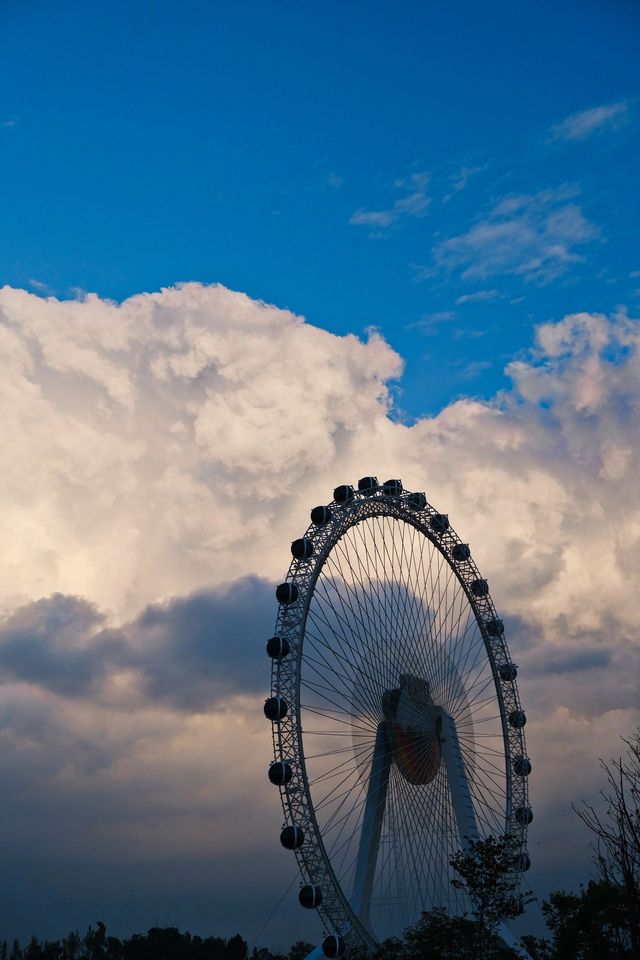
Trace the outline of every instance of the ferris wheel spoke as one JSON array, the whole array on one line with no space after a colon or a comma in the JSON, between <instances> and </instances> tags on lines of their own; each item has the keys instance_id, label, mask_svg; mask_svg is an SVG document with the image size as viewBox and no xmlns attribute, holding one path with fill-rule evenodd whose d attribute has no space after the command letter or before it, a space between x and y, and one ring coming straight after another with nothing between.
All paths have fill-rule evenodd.
<instances>
[{"instance_id":1,"label":"ferris wheel spoke","mask_svg":"<svg viewBox=\"0 0 640 960\"><path fill-rule=\"evenodd\" d=\"M410 566L407 558L404 538L401 538L399 548L396 543L395 526L392 530L392 541L395 565L399 572L399 578L402 585L405 597L405 603L403 607L403 617L402 632L406 647L415 663L420 665L420 672L424 675L428 675L428 667L424 653L425 648L422 635L418 625L415 593L410 578Z\"/></svg>"},{"instance_id":2,"label":"ferris wheel spoke","mask_svg":"<svg viewBox=\"0 0 640 960\"><path fill-rule=\"evenodd\" d=\"M370 612L370 598L368 594L368 586L363 579L362 570L357 571L350 560L344 543L339 541L336 547L336 553L338 560L338 567L349 590L342 568L342 559L347 564L350 576L360 590L354 589L351 585L350 591L356 602L361 615L361 623L365 630L370 632L377 650L383 638L380 632L380 626L372 616L376 609ZM376 599L379 604L380 598L379 588L376 584Z\"/></svg>"},{"instance_id":3,"label":"ferris wheel spoke","mask_svg":"<svg viewBox=\"0 0 640 960\"><path fill-rule=\"evenodd\" d=\"M477 791L475 787L481 783L481 791L486 799L487 794L492 797L494 804L497 802L499 797L503 790L503 783L496 779L490 771L486 768L482 768L470 782L470 788L472 792ZM501 806L493 806L496 812L503 816L504 811Z\"/></svg>"},{"instance_id":4,"label":"ferris wheel spoke","mask_svg":"<svg viewBox=\"0 0 640 960\"><path fill-rule=\"evenodd\" d=\"M370 539L364 536L364 525L356 524L353 529L361 547L358 550L358 543L354 544L354 552L358 558L363 575L369 587L368 598L369 604L372 608L371 613L375 627L375 639L380 649L386 649L385 636L389 636L389 624L385 633L383 626L380 622L380 612L383 607L382 597L380 588L381 580L377 565L377 558L371 551ZM388 686L391 680L388 670L385 674L385 682ZM366 561L366 567L362 562L363 554ZM384 665L388 664L385 658Z\"/></svg>"},{"instance_id":5,"label":"ferris wheel spoke","mask_svg":"<svg viewBox=\"0 0 640 960\"><path fill-rule=\"evenodd\" d=\"M486 669L490 669L485 658L485 650L482 640L478 639L475 650L470 646L465 657L463 664L461 664L461 674L466 689L469 689L469 684L474 682L477 669L481 672ZM469 664L468 662L473 652L473 658ZM492 680L494 675L491 675Z\"/></svg>"},{"instance_id":6,"label":"ferris wheel spoke","mask_svg":"<svg viewBox=\"0 0 640 960\"><path fill-rule=\"evenodd\" d=\"M359 831L361 819L366 799L365 785L361 782L359 791L355 799L351 800L348 806L347 813L338 819L329 818L325 831L326 835L332 839L327 851L334 863L338 863L338 871L341 876L350 877L351 863L346 864L347 857L351 856L353 860L357 854L354 855L351 851ZM342 812L342 808L347 805L348 795L341 802L337 812ZM346 837L342 837L347 830ZM338 832L334 833L338 827Z\"/></svg>"},{"instance_id":7,"label":"ferris wheel spoke","mask_svg":"<svg viewBox=\"0 0 640 960\"><path fill-rule=\"evenodd\" d=\"M385 556L386 549L383 544L381 553L380 541L384 539L379 536L380 518L375 516L371 525L371 529L373 553L379 582L384 584L381 595L381 608L385 626L384 635L388 645L390 637L395 637L396 629L396 624L393 614L393 594L391 578L393 571L393 567L387 560ZM383 572L378 574L378 563Z\"/></svg>"},{"instance_id":8,"label":"ferris wheel spoke","mask_svg":"<svg viewBox=\"0 0 640 960\"><path fill-rule=\"evenodd\" d=\"M353 769L345 775L340 783L332 787L315 805L316 811L326 807L332 799L335 801L340 800L345 793L348 794L357 789L361 778L357 778L351 786L341 793L335 792L346 783L350 777L354 775ZM373 754L373 747L369 753ZM309 787L313 782L309 781ZM357 770L354 772L357 774Z\"/></svg>"},{"instance_id":9,"label":"ferris wheel spoke","mask_svg":"<svg viewBox=\"0 0 640 960\"><path fill-rule=\"evenodd\" d=\"M352 616L344 616L347 625L346 629L354 634L354 638L361 642L371 655L371 661L376 667L376 653L377 639L375 629L375 625L372 621L368 610L357 590L346 578L339 558L337 563L333 564L336 574L341 577L345 590L338 594L344 611L347 609ZM336 551L340 552L341 544L337 545ZM362 641L364 636L367 642ZM358 630L353 630L356 625Z\"/></svg>"},{"instance_id":10,"label":"ferris wheel spoke","mask_svg":"<svg viewBox=\"0 0 640 960\"><path fill-rule=\"evenodd\" d=\"M333 704L337 709L337 713L345 717L350 715L340 709L340 703L339 699L335 700L328 696L328 692L335 694L335 689L324 685L316 685L308 678L301 686L301 690L314 694L321 698L323 708L328 704ZM357 720L360 721L357 725L366 727L368 725L372 728L377 722L377 718L364 709L363 713L358 714ZM319 704L315 704L315 712L327 717L326 708L323 712L318 710ZM357 723L352 713L351 715L354 723ZM345 720L348 724L351 721Z\"/></svg>"},{"instance_id":11,"label":"ferris wheel spoke","mask_svg":"<svg viewBox=\"0 0 640 960\"><path fill-rule=\"evenodd\" d=\"M370 644L365 642L359 632L354 632L353 625L356 618L350 618L347 611L344 598L339 592L334 591L342 609L338 610L327 589L323 582L317 589L317 600L333 613L339 631L332 627L331 621L327 620L325 613L319 616L314 613L316 620L321 619L332 632L334 636L340 640L352 654L359 649L364 648L368 653L373 662L375 655L375 650Z\"/></svg>"},{"instance_id":12,"label":"ferris wheel spoke","mask_svg":"<svg viewBox=\"0 0 640 960\"><path fill-rule=\"evenodd\" d=\"M429 586L432 582L432 566L433 556L430 552L428 562L425 568L425 553L426 545L422 536L420 545L418 571L417 575L420 587L417 597L418 608L417 612L418 624L418 632L426 634L427 641L424 646L427 674L437 677L439 672L436 659L437 653L434 637L434 613L430 601L432 596L428 592Z\"/></svg>"},{"instance_id":13,"label":"ferris wheel spoke","mask_svg":"<svg viewBox=\"0 0 640 960\"><path fill-rule=\"evenodd\" d=\"M504 812L501 808L501 805L495 805L497 800L490 786L483 780L478 777L471 780L469 785L472 792L480 802L483 809L490 810L498 816L503 816Z\"/></svg>"},{"instance_id":14,"label":"ferris wheel spoke","mask_svg":"<svg viewBox=\"0 0 640 960\"><path fill-rule=\"evenodd\" d=\"M390 526L387 518L382 534L390 543L390 562L394 568L397 585L398 623L397 629L399 649L404 652L404 671L413 674L426 675L426 658L424 654L424 643L420 632L416 627L415 595L402 560L402 550L397 543L395 525Z\"/></svg>"},{"instance_id":15,"label":"ferris wheel spoke","mask_svg":"<svg viewBox=\"0 0 640 960\"><path fill-rule=\"evenodd\" d=\"M349 659L348 653L356 649L351 641L350 637L344 635L344 625L340 624L340 634L336 633L330 622L318 610L314 610L309 613L309 618L315 626L315 631L308 631L310 639L325 648L338 662L344 668L348 668L352 677L355 670L353 658ZM330 636L325 635L324 628L330 631Z\"/></svg>"},{"instance_id":16,"label":"ferris wheel spoke","mask_svg":"<svg viewBox=\"0 0 640 960\"><path fill-rule=\"evenodd\" d=\"M355 821L357 826L358 816L366 800L366 781L362 778L359 782L357 797L347 809L346 813L339 817L338 816L342 811L346 804L347 797L343 798L326 822L325 830L328 835L339 826L347 825L350 819ZM335 837L331 842L335 844L336 841ZM334 852L333 846L329 852ZM349 839L353 839L352 835Z\"/></svg>"},{"instance_id":17,"label":"ferris wheel spoke","mask_svg":"<svg viewBox=\"0 0 640 960\"><path fill-rule=\"evenodd\" d=\"M463 599L466 600L466 596L460 590L460 613L456 623L456 633L451 638L449 645L455 652L455 656L452 660L451 668L444 680L448 698L452 693L452 687L454 683L462 683L466 687L469 659L475 649L476 656L482 656L484 652L484 647L475 618L470 610L464 608ZM467 617L463 625L463 617Z\"/></svg>"},{"instance_id":18,"label":"ferris wheel spoke","mask_svg":"<svg viewBox=\"0 0 640 960\"><path fill-rule=\"evenodd\" d=\"M327 654L332 654L332 647L327 645L323 639L317 638L315 632L310 629L309 634L312 654L308 650L303 656L304 662L310 664L318 675L325 675L339 681L343 684L347 699L360 675L349 659L343 654L339 657L334 657L333 661L328 659ZM369 697L368 702L362 704L375 712L376 707ZM342 673L337 667L342 666ZM347 648L346 642L343 651ZM345 666L349 669L344 670Z\"/></svg>"},{"instance_id":19,"label":"ferris wheel spoke","mask_svg":"<svg viewBox=\"0 0 640 960\"><path fill-rule=\"evenodd\" d=\"M418 599L417 592L419 585L415 575L416 566L415 549L416 530L412 528L409 536L411 548L409 552L404 537L401 541L401 570L406 569L405 587L407 594L411 598L409 612L409 626L414 639L414 656L416 652L420 657L423 670L426 676L431 672L429 668L432 652L430 643L425 644L424 639L429 633L428 627L425 631L425 620L428 615L428 611L423 603Z\"/></svg>"},{"instance_id":20,"label":"ferris wheel spoke","mask_svg":"<svg viewBox=\"0 0 640 960\"><path fill-rule=\"evenodd\" d=\"M485 664L482 670L477 676L469 685L465 685L465 689L469 702L470 706L476 704L483 693L494 686L495 683L492 671Z\"/></svg>"},{"instance_id":21,"label":"ferris wheel spoke","mask_svg":"<svg viewBox=\"0 0 640 960\"><path fill-rule=\"evenodd\" d=\"M323 671L325 668L329 677L335 678L341 680L344 686L345 694L347 698L356 695L352 693L354 683L358 675L347 676L343 675L332 669L331 665L322 652L315 648L313 652L317 652L321 659L317 660L307 652L304 658L306 663L312 665L316 674L320 677L325 677L326 675ZM365 703L360 697L361 706L367 711L376 716L379 705L372 698L368 696ZM329 686L333 687L337 693L342 691L331 682Z\"/></svg>"},{"instance_id":22,"label":"ferris wheel spoke","mask_svg":"<svg viewBox=\"0 0 640 960\"><path fill-rule=\"evenodd\" d=\"M429 800L426 794L421 798L417 795L411 797L409 785L401 778L397 777L397 785L402 801L404 827L402 831L402 856L409 881L408 894L415 906L416 900L421 899L419 891L424 891L425 885L421 880L424 874L424 862L419 868L416 859L416 846L411 835L411 824L418 828L423 827L425 820L425 804L431 801L433 812L437 815L442 809L442 797L436 789L429 791ZM425 837L422 830L422 838L427 841L427 846L429 854L426 860L430 867L431 876L435 881L434 844L439 833L436 825L431 837ZM424 909L426 904L419 902L419 909Z\"/></svg>"},{"instance_id":23,"label":"ferris wheel spoke","mask_svg":"<svg viewBox=\"0 0 640 960\"><path fill-rule=\"evenodd\" d=\"M403 564L401 554L396 541L397 526L386 521L388 536L383 539L383 544L390 543L389 553L391 566L394 571L397 585L397 629L399 637L399 644L402 650L406 648L412 658L418 656L419 644L418 639L410 628L410 598L411 594L406 579L406 570Z\"/></svg>"},{"instance_id":24,"label":"ferris wheel spoke","mask_svg":"<svg viewBox=\"0 0 640 960\"><path fill-rule=\"evenodd\" d=\"M470 790L479 803L485 804L490 806L495 810L496 814L504 818L505 811L503 802L504 786L504 780L497 779L485 768L479 769L478 767L469 781Z\"/></svg>"},{"instance_id":25,"label":"ferris wheel spoke","mask_svg":"<svg viewBox=\"0 0 640 960\"><path fill-rule=\"evenodd\" d=\"M353 733L345 731L321 730L313 730L305 726L303 729L305 736L318 736L335 738L336 737L342 737L346 738L357 737L370 737L370 731L357 733L354 729Z\"/></svg>"},{"instance_id":26,"label":"ferris wheel spoke","mask_svg":"<svg viewBox=\"0 0 640 960\"><path fill-rule=\"evenodd\" d=\"M336 756L342 754L348 754L351 758L354 752L352 745L347 747L343 747L332 750L323 751L323 752L315 754L309 754L305 755L305 760L308 761L330 756Z\"/></svg>"},{"instance_id":27,"label":"ferris wheel spoke","mask_svg":"<svg viewBox=\"0 0 640 960\"><path fill-rule=\"evenodd\" d=\"M347 775L350 776L357 772L357 761L362 759L372 754L373 750L367 746L360 746L357 752L354 750L347 760L342 761L329 769L324 771L316 777L309 779L309 786L315 785L332 778L336 776L342 776L344 769L348 765L348 771Z\"/></svg>"},{"instance_id":28,"label":"ferris wheel spoke","mask_svg":"<svg viewBox=\"0 0 640 960\"><path fill-rule=\"evenodd\" d=\"M434 573L433 563L435 551L431 550L427 572L423 582L423 595L421 599L424 610L430 612L430 647L432 651L433 671L442 684L443 680L443 664L446 671L450 666L448 660L443 662L444 644L438 643L441 639L442 625L437 622L441 619L440 612L442 602L440 585L442 574L442 568L441 559L439 554L437 568ZM433 603L427 600L426 590L434 599Z\"/></svg>"},{"instance_id":29,"label":"ferris wheel spoke","mask_svg":"<svg viewBox=\"0 0 640 960\"><path fill-rule=\"evenodd\" d=\"M378 655L376 648L367 640L366 626L354 612L352 607L347 604L347 599L339 592L337 596L341 608L340 612L327 594L324 598L327 604L340 622L340 637L354 660L359 650L362 658L362 651L366 651L366 663L375 670L376 659ZM378 684L382 683L379 674L376 678Z\"/></svg>"},{"instance_id":30,"label":"ferris wheel spoke","mask_svg":"<svg viewBox=\"0 0 640 960\"><path fill-rule=\"evenodd\" d=\"M461 584L457 583L455 592L449 605L444 611L444 619L439 629L437 639L441 640L443 636L447 638L446 645L449 650L453 649L454 653L452 667L457 675L464 675L464 663L460 663L461 655L466 652L467 657L473 641L473 637L470 643L466 643L468 631L477 627L475 620L469 610L465 610L462 601L464 594ZM452 621L450 627L446 626L450 617L455 608L456 601L458 601L459 613L456 621ZM460 631L460 622L465 614L467 618L464 630ZM447 695L451 693L446 675L444 681L447 688Z\"/></svg>"},{"instance_id":31,"label":"ferris wheel spoke","mask_svg":"<svg viewBox=\"0 0 640 960\"><path fill-rule=\"evenodd\" d=\"M504 766L499 766L496 764L486 755L479 753L476 757L477 761L477 765L483 769L490 770L496 775L504 780ZM496 781L500 784L500 780Z\"/></svg>"},{"instance_id":32,"label":"ferris wheel spoke","mask_svg":"<svg viewBox=\"0 0 640 960\"><path fill-rule=\"evenodd\" d=\"M314 806L317 812L332 802L340 799L346 794L350 794L357 786L358 781L356 780L349 786L345 787L343 791L339 792L354 774L353 770L349 770L338 783L330 786L328 791L320 799L315 802ZM314 786L319 786L321 782L326 787L326 778L318 777L317 779L309 781L309 787Z\"/></svg>"},{"instance_id":33,"label":"ferris wheel spoke","mask_svg":"<svg viewBox=\"0 0 640 960\"><path fill-rule=\"evenodd\" d=\"M330 711L326 706L324 710L319 710L317 705L312 705L301 702L300 705L301 712L308 713L318 716L336 723L340 723L353 729L358 731L358 736L370 735L373 728L357 724L351 715L347 720L343 710ZM300 732L318 733L316 731L308 731L303 727ZM348 735L346 731L341 735Z\"/></svg>"},{"instance_id":34,"label":"ferris wheel spoke","mask_svg":"<svg viewBox=\"0 0 640 960\"><path fill-rule=\"evenodd\" d=\"M378 866L378 874L383 878L387 877L384 889L388 900L392 895L392 885L395 881L396 888L400 883L404 870L404 865L398 860L399 854L399 844L397 840L398 832L397 824L399 815L397 808L398 804L394 775L393 769L389 780L388 797L388 823L395 825L394 840L387 839ZM389 868L392 857L394 865L399 868L394 877Z\"/></svg>"}]
</instances>

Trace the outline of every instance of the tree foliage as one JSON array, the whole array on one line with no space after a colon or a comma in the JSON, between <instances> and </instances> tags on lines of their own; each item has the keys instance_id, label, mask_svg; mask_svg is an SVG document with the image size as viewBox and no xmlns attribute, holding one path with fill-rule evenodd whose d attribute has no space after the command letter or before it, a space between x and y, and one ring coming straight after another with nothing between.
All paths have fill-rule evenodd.
<instances>
[{"instance_id":1,"label":"tree foliage","mask_svg":"<svg viewBox=\"0 0 640 960\"><path fill-rule=\"evenodd\" d=\"M0 945L0 959L5 960L248 960L248 946L239 934L227 940L216 937L203 938L186 933L181 933L176 927L152 928L145 934L136 934L125 940L108 936L105 924L98 920L95 928L90 927L83 938L76 931L59 941L40 941L34 938L23 949L16 941L10 950L6 943ZM268 951L258 960L287 960L287 958L272 954Z\"/></svg>"},{"instance_id":2,"label":"tree foliage","mask_svg":"<svg viewBox=\"0 0 640 960\"><path fill-rule=\"evenodd\" d=\"M597 874L606 889L610 889L617 899L616 920L620 938L633 957L640 957L640 726L629 740L622 738L627 748L625 755L601 764L606 776L606 787L600 792L604 802L604 812L600 812L592 805L585 802L573 808L594 838L592 846Z\"/></svg>"},{"instance_id":3,"label":"tree foliage","mask_svg":"<svg viewBox=\"0 0 640 960\"><path fill-rule=\"evenodd\" d=\"M520 849L518 840L509 834L499 837L490 836L483 839L468 841L466 849L458 852L450 862L458 876L452 882L455 887L466 892L472 906L472 915L475 920L476 946L476 956L482 958L492 958L500 955L496 939L500 926L521 912L524 902L514 896L512 874L514 861Z\"/></svg>"}]
</instances>

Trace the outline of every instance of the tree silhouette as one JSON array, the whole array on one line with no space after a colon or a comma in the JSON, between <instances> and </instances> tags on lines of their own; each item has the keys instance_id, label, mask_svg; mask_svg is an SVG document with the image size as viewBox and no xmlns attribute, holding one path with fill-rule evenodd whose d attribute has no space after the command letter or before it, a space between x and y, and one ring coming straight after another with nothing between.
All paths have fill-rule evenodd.
<instances>
[{"instance_id":1,"label":"tree silhouette","mask_svg":"<svg viewBox=\"0 0 640 960\"><path fill-rule=\"evenodd\" d=\"M605 804L605 813L599 813L592 805L585 802L573 808L578 816L595 838L592 846L596 868L600 878L617 895L622 912L618 918L623 942L630 948L632 957L640 957L640 726L629 740L621 738L627 747L626 755L606 762L601 760L601 765L606 775L606 787L600 792Z\"/></svg>"},{"instance_id":2,"label":"tree silhouette","mask_svg":"<svg viewBox=\"0 0 640 960\"><path fill-rule=\"evenodd\" d=\"M520 913L525 900L518 901L514 896L511 869L520 849L518 841L509 834L499 837L489 836L483 839L468 841L466 849L457 853L450 862L458 876L452 882L455 888L465 890L473 907L472 914L476 922L477 952L476 956L484 959L501 955L496 935L501 924ZM509 950L503 956L514 956L513 951Z\"/></svg>"}]
</instances>

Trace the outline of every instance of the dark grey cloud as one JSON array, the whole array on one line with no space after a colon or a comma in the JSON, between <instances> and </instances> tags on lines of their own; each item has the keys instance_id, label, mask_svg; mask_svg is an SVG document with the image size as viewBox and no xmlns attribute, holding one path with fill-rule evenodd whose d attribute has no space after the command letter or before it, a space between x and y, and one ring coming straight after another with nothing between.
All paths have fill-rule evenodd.
<instances>
[{"instance_id":1,"label":"dark grey cloud","mask_svg":"<svg viewBox=\"0 0 640 960\"><path fill-rule=\"evenodd\" d=\"M4 869L0 873L0 928L5 935L57 937L100 918L116 933L127 934L158 923L174 923L204 933L254 935L284 890L271 884L274 861L287 876L285 887L296 874L294 860L278 843L281 815L276 793L265 775L271 755L269 725L262 714L261 701L269 686L269 661L263 649L277 615L273 583L247 576L225 586L148 606L137 618L117 628L107 626L103 615L84 598L56 595L25 605L0 626L0 841L4 854ZM290 937L281 916L280 930L285 946L304 928L304 916ZM294 884L288 906L296 903ZM279 936L277 922L269 936Z\"/></svg>"},{"instance_id":2,"label":"dark grey cloud","mask_svg":"<svg viewBox=\"0 0 640 960\"><path fill-rule=\"evenodd\" d=\"M0 626L0 681L35 685L63 697L99 697L113 674L125 670L136 673L140 692L145 698L162 702L176 709L195 712L209 708L217 701L237 693L264 688L267 675L264 658L264 643L275 617L276 604L272 585L256 577L245 577L229 585L148 606L138 618L119 628L106 628L104 616L84 598L57 594L23 606Z\"/></svg>"},{"instance_id":3,"label":"dark grey cloud","mask_svg":"<svg viewBox=\"0 0 640 960\"><path fill-rule=\"evenodd\" d=\"M276 606L274 586L256 577L245 577L226 587L175 599L166 604L149 606L139 618L121 632L128 640L132 664L140 671L145 694L152 699L164 701L177 709L195 711L207 708L218 700L238 692L264 689L268 676L264 645L275 619Z\"/></svg>"},{"instance_id":4,"label":"dark grey cloud","mask_svg":"<svg viewBox=\"0 0 640 960\"><path fill-rule=\"evenodd\" d=\"M518 684L524 701L535 705L540 716L561 705L569 708L576 717L595 718L604 713L622 709L637 709L640 699L640 648L635 634L620 620L612 617L606 624L589 630L575 624L566 615L559 615L541 632L536 624L516 616L505 617L506 633L512 657L519 666Z\"/></svg>"},{"instance_id":5,"label":"dark grey cloud","mask_svg":"<svg viewBox=\"0 0 640 960\"><path fill-rule=\"evenodd\" d=\"M127 658L126 644L122 638L111 636L103 631L104 618L92 604L79 597L56 594L26 605L18 610L0 626L0 675L5 682L10 680L37 685L64 696L85 696L98 688L105 671Z\"/></svg>"},{"instance_id":6,"label":"dark grey cloud","mask_svg":"<svg viewBox=\"0 0 640 960\"><path fill-rule=\"evenodd\" d=\"M588 647L584 649L560 650L551 653L547 652L543 663L538 664L534 669L538 672L546 675L551 674L559 675L564 674L579 673L587 670L605 668L611 664L613 657L613 651L599 648Z\"/></svg>"}]
</instances>

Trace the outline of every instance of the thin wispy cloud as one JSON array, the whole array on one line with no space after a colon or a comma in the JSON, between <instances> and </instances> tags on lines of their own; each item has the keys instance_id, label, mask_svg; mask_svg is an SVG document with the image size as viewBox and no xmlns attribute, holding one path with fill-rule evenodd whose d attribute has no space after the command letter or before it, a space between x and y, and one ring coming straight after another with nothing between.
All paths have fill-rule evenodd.
<instances>
[{"instance_id":1,"label":"thin wispy cloud","mask_svg":"<svg viewBox=\"0 0 640 960\"><path fill-rule=\"evenodd\" d=\"M626 124L629 119L629 107L627 102L623 101L617 103L599 106L572 114L560 123L551 127L549 132L551 141L581 141L601 131L616 129Z\"/></svg>"},{"instance_id":2,"label":"thin wispy cloud","mask_svg":"<svg viewBox=\"0 0 640 960\"><path fill-rule=\"evenodd\" d=\"M36 291L48 295L52 295L54 292L52 288L47 284L35 278L30 278L28 281L29 286Z\"/></svg>"},{"instance_id":3,"label":"thin wispy cloud","mask_svg":"<svg viewBox=\"0 0 640 960\"><path fill-rule=\"evenodd\" d=\"M488 360L484 360L482 361L471 361L464 365L457 375L457 380L468 380L473 379L488 369L492 367L492 362Z\"/></svg>"},{"instance_id":4,"label":"thin wispy cloud","mask_svg":"<svg viewBox=\"0 0 640 960\"><path fill-rule=\"evenodd\" d=\"M456 305L461 305L465 303L488 301L501 298L503 295L497 289L490 289L486 290L479 290L472 293L461 295L456 300Z\"/></svg>"},{"instance_id":5,"label":"thin wispy cloud","mask_svg":"<svg viewBox=\"0 0 640 960\"><path fill-rule=\"evenodd\" d=\"M398 215L395 211L391 210L372 211L372 210L359 209L351 217L349 222L351 225L366 226L384 227L388 226L396 220Z\"/></svg>"},{"instance_id":6,"label":"thin wispy cloud","mask_svg":"<svg viewBox=\"0 0 640 960\"><path fill-rule=\"evenodd\" d=\"M404 195L399 198L388 208L379 210L359 209L352 215L349 221L350 225L375 227L385 229L404 217L419 217L424 216L431 202L426 190L429 176L425 173L414 173L409 178L396 181L394 186L405 191Z\"/></svg>"},{"instance_id":7,"label":"thin wispy cloud","mask_svg":"<svg viewBox=\"0 0 640 960\"><path fill-rule=\"evenodd\" d=\"M447 323L455 319L456 315L455 311L440 311L422 316L419 320L409 323L406 327L406 329L415 331L422 335L430 336L435 334L443 323Z\"/></svg>"},{"instance_id":8,"label":"thin wispy cloud","mask_svg":"<svg viewBox=\"0 0 640 960\"><path fill-rule=\"evenodd\" d=\"M449 178L450 186L450 190L442 197L442 202L445 203L452 199L457 194L463 191L467 186L471 178L476 174L485 171L487 164L480 166L466 167L462 167L458 173Z\"/></svg>"},{"instance_id":9,"label":"thin wispy cloud","mask_svg":"<svg viewBox=\"0 0 640 960\"><path fill-rule=\"evenodd\" d=\"M583 255L577 250L595 239L600 235L597 227L585 218L579 206L571 201L577 191L570 187L563 187L557 190L546 190L533 194L510 195L495 205L488 215L466 231L439 243L432 250L436 268L449 273L458 272L463 280L481 280L494 276L519 275L527 282L545 284L565 273L575 264L583 261Z\"/></svg>"}]
</instances>

